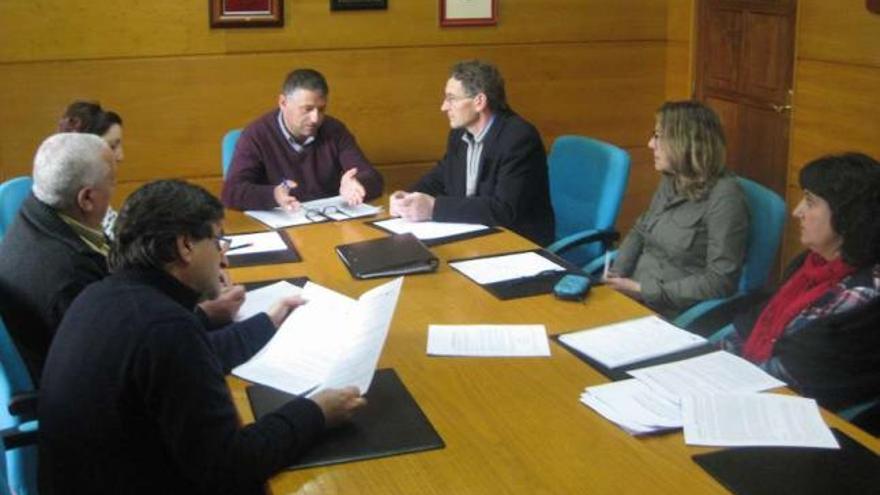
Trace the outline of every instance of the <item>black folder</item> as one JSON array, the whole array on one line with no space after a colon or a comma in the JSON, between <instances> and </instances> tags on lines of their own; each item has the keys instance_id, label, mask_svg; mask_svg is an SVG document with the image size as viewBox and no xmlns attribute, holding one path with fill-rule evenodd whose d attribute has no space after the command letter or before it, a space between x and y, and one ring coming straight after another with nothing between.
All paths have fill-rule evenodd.
<instances>
[{"instance_id":1,"label":"black folder","mask_svg":"<svg viewBox=\"0 0 880 495\"><path fill-rule=\"evenodd\" d=\"M610 368L565 343L558 338L563 334L558 334L551 337L552 340L565 349L611 380L616 381L632 378L628 373L628 371L672 362L694 357L716 351L718 348L708 343L695 347L655 357L613 368Z\"/></svg>"},{"instance_id":2,"label":"black folder","mask_svg":"<svg viewBox=\"0 0 880 495\"><path fill-rule=\"evenodd\" d=\"M445 444L393 369L378 369L375 375L369 391L366 395L367 405L355 415L351 422L338 428L326 431L316 444L304 453L289 469L298 469L443 448ZM270 413L296 397L272 388L254 384L246 389L255 417L259 418Z\"/></svg>"},{"instance_id":3,"label":"black folder","mask_svg":"<svg viewBox=\"0 0 880 495\"><path fill-rule=\"evenodd\" d=\"M300 262L301 258L292 241L284 230L273 231L281 237L288 248L284 250L272 251L258 253L242 254L236 254L234 250L227 253L227 257L230 267L241 267L258 265ZM238 235L258 232L245 232Z\"/></svg>"},{"instance_id":4,"label":"black folder","mask_svg":"<svg viewBox=\"0 0 880 495\"><path fill-rule=\"evenodd\" d=\"M413 234L400 234L388 237L337 246L336 251L342 261L356 279L364 279L430 272L437 270L438 260Z\"/></svg>"},{"instance_id":5,"label":"black folder","mask_svg":"<svg viewBox=\"0 0 880 495\"><path fill-rule=\"evenodd\" d=\"M448 261L449 263L497 257L528 252L535 252L544 257L563 267L564 271L556 271L543 273L530 277L519 278L481 285L485 289L500 300L506 300L552 293L554 287L559 280L568 273L576 273L585 275L577 266L558 256L542 249L515 252L501 253L468 258L453 259Z\"/></svg>"},{"instance_id":6,"label":"black folder","mask_svg":"<svg viewBox=\"0 0 880 495\"><path fill-rule=\"evenodd\" d=\"M693 460L730 491L737 495L831 494L836 495L880 493L880 457L837 429L831 429L841 446L841 450L783 447L748 447L727 449L711 453L694 455Z\"/></svg>"},{"instance_id":7,"label":"black folder","mask_svg":"<svg viewBox=\"0 0 880 495\"><path fill-rule=\"evenodd\" d=\"M425 245L431 247L458 241L470 239L501 232L500 228L494 227L488 227L488 228L475 231L438 238L420 240ZM377 222L388 220L388 218L369 222L365 223L381 231L393 234L395 233L377 224Z\"/></svg>"},{"instance_id":8,"label":"black folder","mask_svg":"<svg viewBox=\"0 0 880 495\"><path fill-rule=\"evenodd\" d=\"M246 291L250 291L282 281L286 281L301 288L304 287L305 283L309 281L308 277L302 276L304 277L296 277L277 279L259 281L244 283L243 285Z\"/></svg>"}]
</instances>

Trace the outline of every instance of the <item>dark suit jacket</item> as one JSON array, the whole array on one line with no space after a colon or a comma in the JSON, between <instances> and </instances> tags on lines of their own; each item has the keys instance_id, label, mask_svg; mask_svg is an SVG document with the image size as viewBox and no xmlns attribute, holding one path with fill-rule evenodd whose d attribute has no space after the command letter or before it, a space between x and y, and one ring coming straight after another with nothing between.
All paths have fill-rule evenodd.
<instances>
[{"instance_id":1,"label":"dark suit jacket","mask_svg":"<svg viewBox=\"0 0 880 495\"><path fill-rule=\"evenodd\" d=\"M18 215L0 245L0 312L35 382L39 379L42 366L54 333L67 309L78 294L88 285L105 277L108 272L105 258L87 246L59 216L55 210L37 199L31 194L23 203Z\"/></svg>"},{"instance_id":2,"label":"dark suit jacket","mask_svg":"<svg viewBox=\"0 0 880 495\"><path fill-rule=\"evenodd\" d=\"M453 129L449 134L446 154L433 169L414 185L412 190L427 193L436 198L433 214L434 221L478 223L504 226L541 245L547 245L554 240L554 217L549 195L548 170L545 151L539 133L530 123L513 113L498 113L484 140L476 194L471 197L465 197L466 183L467 145L462 139L466 129Z\"/></svg>"}]
</instances>

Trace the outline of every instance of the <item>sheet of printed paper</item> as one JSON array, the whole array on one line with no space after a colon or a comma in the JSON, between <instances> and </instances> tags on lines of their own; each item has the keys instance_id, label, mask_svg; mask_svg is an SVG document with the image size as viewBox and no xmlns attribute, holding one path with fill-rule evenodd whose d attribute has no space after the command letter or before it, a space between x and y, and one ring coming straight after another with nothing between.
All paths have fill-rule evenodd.
<instances>
[{"instance_id":1,"label":"sheet of printed paper","mask_svg":"<svg viewBox=\"0 0 880 495\"><path fill-rule=\"evenodd\" d=\"M525 252L454 262L450 263L450 265L478 284L482 285L520 278L531 277L547 271L565 271L564 267L535 252Z\"/></svg>"},{"instance_id":2,"label":"sheet of printed paper","mask_svg":"<svg viewBox=\"0 0 880 495\"><path fill-rule=\"evenodd\" d=\"M634 379L628 379L596 386L587 387L581 396L581 402L595 410L600 414L632 434L642 434L682 427L682 419L679 405L654 392L651 388Z\"/></svg>"},{"instance_id":3,"label":"sheet of printed paper","mask_svg":"<svg viewBox=\"0 0 880 495\"><path fill-rule=\"evenodd\" d=\"M610 368L614 368L660 356L700 346L706 343L706 339L679 328L654 315L562 335L559 340Z\"/></svg>"},{"instance_id":4,"label":"sheet of printed paper","mask_svg":"<svg viewBox=\"0 0 880 495\"><path fill-rule=\"evenodd\" d=\"M262 312L266 312L275 302L284 297L301 294L303 289L284 280L246 292L246 297L235 318L236 321L242 321L255 315Z\"/></svg>"},{"instance_id":5,"label":"sheet of printed paper","mask_svg":"<svg viewBox=\"0 0 880 495\"><path fill-rule=\"evenodd\" d=\"M746 394L700 394L684 397L682 405L685 443L692 445L729 446L778 446L838 449L839 445L822 418L817 403L812 399L787 395L750 393Z\"/></svg>"},{"instance_id":6,"label":"sheet of printed paper","mask_svg":"<svg viewBox=\"0 0 880 495\"><path fill-rule=\"evenodd\" d=\"M376 225L397 234L411 233L420 240L428 240L454 236L488 229L488 226L480 224L441 222L426 221L424 222L412 222L399 218L394 218L375 222Z\"/></svg>"},{"instance_id":7,"label":"sheet of printed paper","mask_svg":"<svg viewBox=\"0 0 880 495\"><path fill-rule=\"evenodd\" d=\"M782 386L786 384L746 360L724 351L719 351L683 360L634 370L627 373L646 384L669 399L678 402L683 396L705 393L749 392L757 392Z\"/></svg>"},{"instance_id":8,"label":"sheet of printed paper","mask_svg":"<svg viewBox=\"0 0 880 495\"><path fill-rule=\"evenodd\" d=\"M503 357L550 356L550 350L544 325L430 325L428 331L427 354L446 356Z\"/></svg>"},{"instance_id":9,"label":"sheet of printed paper","mask_svg":"<svg viewBox=\"0 0 880 495\"><path fill-rule=\"evenodd\" d=\"M288 246L278 232L261 232L257 233L231 235L225 236L232 241L227 256L234 256L258 253L289 250Z\"/></svg>"}]
</instances>

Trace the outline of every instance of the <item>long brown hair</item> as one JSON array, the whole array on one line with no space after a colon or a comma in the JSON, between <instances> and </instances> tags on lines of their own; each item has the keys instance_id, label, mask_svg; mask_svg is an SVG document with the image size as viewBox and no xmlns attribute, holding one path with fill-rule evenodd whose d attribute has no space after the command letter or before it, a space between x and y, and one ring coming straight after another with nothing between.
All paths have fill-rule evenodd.
<instances>
[{"instance_id":1,"label":"long brown hair","mask_svg":"<svg viewBox=\"0 0 880 495\"><path fill-rule=\"evenodd\" d=\"M677 191L692 200L700 199L706 195L725 172L726 144L723 130L719 119L715 112L700 102L692 101L674 101L664 103L657 112L655 118L660 131L659 144L667 154Z\"/></svg>"}]
</instances>

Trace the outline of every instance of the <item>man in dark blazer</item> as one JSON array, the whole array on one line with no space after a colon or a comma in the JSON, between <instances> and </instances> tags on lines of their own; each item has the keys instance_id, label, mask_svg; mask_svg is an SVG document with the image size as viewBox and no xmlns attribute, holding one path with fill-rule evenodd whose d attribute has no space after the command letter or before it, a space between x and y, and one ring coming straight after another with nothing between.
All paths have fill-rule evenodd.
<instances>
[{"instance_id":1,"label":"man in dark blazer","mask_svg":"<svg viewBox=\"0 0 880 495\"><path fill-rule=\"evenodd\" d=\"M397 191L391 195L390 212L407 220L476 223L504 226L541 245L552 243L554 234L554 218L550 200L546 156L542 141L535 127L514 113L507 105L503 80L497 68L491 64L479 61L465 61L454 65L445 88L445 95L441 109L448 116L452 130L449 135L446 154L435 167L412 187L410 192Z\"/></svg>"}]
</instances>

